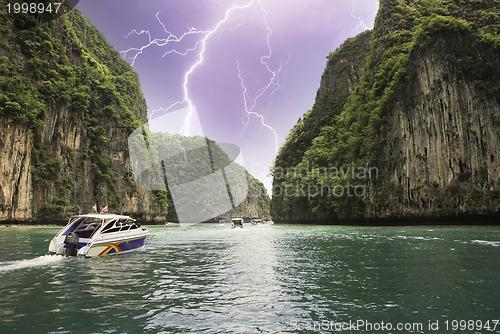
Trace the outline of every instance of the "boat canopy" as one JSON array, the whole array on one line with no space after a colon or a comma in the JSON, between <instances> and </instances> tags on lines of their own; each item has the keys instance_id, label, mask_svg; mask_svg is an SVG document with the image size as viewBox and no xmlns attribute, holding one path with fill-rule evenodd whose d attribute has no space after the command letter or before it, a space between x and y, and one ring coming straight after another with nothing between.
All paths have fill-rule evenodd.
<instances>
[{"instance_id":1,"label":"boat canopy","mask_svg":"<svg viewBox=\"0 0 500 334\"><path fill-rule=\"evenodd\" d=\"M89 238L97 231L102 229L101 233L107 233L121 231L138 228L136 220L128 216L111 214L87 214L83 215L77 215L71 217L67 226L59 233L62 235L66 235L73 232L77 234L81 238Z\"/></svg>"},{"instance_id":2,"label":"boat canopy","mask_svg":"<svg viewBox=\"0 0 500 334\"><path fill-rule=\"evenodd\" d=\"M94 218L107 220L110 219L127 219L135 221L136 220L128 216L123 215L109 214L104 214L94 213L92 214L88 214L72 216L71 219L76 218Z\"/></svg>"}]
</instances>

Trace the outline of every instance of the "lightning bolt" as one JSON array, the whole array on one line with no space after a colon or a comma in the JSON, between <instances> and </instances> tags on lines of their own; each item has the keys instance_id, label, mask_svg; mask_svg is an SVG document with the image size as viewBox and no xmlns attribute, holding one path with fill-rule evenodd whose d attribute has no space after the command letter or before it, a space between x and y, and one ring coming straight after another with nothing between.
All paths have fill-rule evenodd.
<instances>
[{"instance_id":1,"label":"lightning bolt","mask_svg":"<svg viewBox=\"0 0 500 334\"><path fill-rule=\"evenodd\" d=\"M264 21L267 32L266 37L266 43L268 51L268 54L261 57L260 62L266 69L270 76L269 82L258 90L254 98L252 99L248 96L248 90L245 83L239 61L236 59L238 75L243 92L243 98L246 117L246 121L243 125L242 131L240 137L243 135L249 123L251 115L260 119L262 126L268 129L273 133L275 141L275 151L278 152L279 148L279 137L276 131L266 123L263 115L254 111L258 102L265 94L269 92L269 105L271 102L271 98L278 90L283 90L279 82L279 75L282 70L284 64L282 63L276 70L272 70L267 62L272 58L272 49L270 40L273 30L268 26L267 13L259 0L259 8L264 14ZM248 100L252 100L250 104Z\"/></svg>"},{"instance_id":2,"label":"lightning bolt","mask_svg":"<svg viewBox=\"0 0 500 334\"><path fill-rule=\"evenodd\" d=\"M156 19L163 29L167 36L163 38L152 38L150 30L132 30L125 38L135 35L141 36L144 35L148 37L148 42L142 46L121 51L120 53L124 59L128 60L132 66L140 55L147 49L151 47L156 47L165 48L172 44L174 48L169 49L162 55L164 57L170 54L176 54L181 56L185 56L190 53L197 51L198 55L197 59L184 74L183 85L183 95L182 100L176 102L166 108L160 108L152 111L152 115L156 112L167 112L176 107L185 106L189 109L182 131L187 134L190 118L193 113L193 105L189 91L189 82L191 76L199 66L203 64L208 41L212 36L218 32L222 33L226 30L235 30L245 24L245 18L243 12L248 9L254 7L256 11L261 10L264 14L265 27L267 31L266 44L267 42L268 53L260 58L260 62L270 74L270 79L264 86L257 91L256 95L252 100L249 96L242 74L239 61L237 61L238 76L243 90L243 101L246 118L240 137L242 136L248 126L251 115L252 116L259 118L262 126L270 130L274 137L276 143L275 147L277 152L279 147L279 137L277 133L270 125L266 124L264 116L255 111L258 101L266 95L269 95L269 101L274 94L282 88L279 83L279 75L283 67L282 63L278 69L272 70L268 63L272 56L272 50L270 40L272 31L269 27L267 19L267 13L260 0L251 0L242 5L234 5L228 8L224 7L220 2L213 0L213 2L225 10L225 15L215 24L211 30L198 30L195 28L191 28L179 36L172 33L159 18L159 13L156 14ZM187 36L200 35L201 37L192 47L181 50L174 47L181 43ZM225 25L237 12L241 12L241 22L232 27L225 27Z\"/></svg>"},{"instance_id":3,"label":"lightning bolt","mask_svg":"<svg viewBox=\"0 0 500 334\"><path fill-rule=\"evenodd\" d=\"M260 119L262 126L266 127L273 133L275 140L276 145L275 149L277 153L279 149L278 143L279 145L279 137L276 131L272 127L265 123L264 116L252 110L255 108L257 99L263 96L264 91L261 88L261 91L255 99L253 99L252 105L253 106L249 107L248 98L248 90L245 85L245 82L242 76L242 70L241 72L239 61L237 61L237 65L238 75L243 91L243 98L246 116L247 116L247 120L243 126L242 133L241 131L240 137L242 136L246 129L248 125L250 118L252 115ZM271 79L270 84L273 83Z\"/></svg>"},{"instance_id":4,"label":"lightning bolt","mask_svg":"<svg viewBox=\"0 0 500 334\"><path fill-rule=\"evenodd\" d=\"M358 34L369 29L369 28L364 22L360 16L357 16L354 14L356 5L356 0L352 0L352 4L351 13L350 12L351 17L357 20L358 22L356 28Z\"/></svg>"},{"instance_id":5,"label":"lightning bolt","mask_svg":"<svg viewBox=\"0 0 500 334\"><path fill-rule=\"evenodd\" d=\"M159 17L159 11L155 16L160 25L162 26L166 34L168 34L167 38L157 39L153 39L149 30L142 30L138 32L137 30L133 30L123 38L127 38L133 35L148 35L149 43L139 48L129 48L128 50L120 51L124 58L127 59L127 54L134 53L134 55L129 58L131 62L131 66L133 66L138 56L143 53L144 50L154 45L160 47L164 47L169 44L182 42L186 36L197 34L208 34L210 31L199 31L195 28L190 28L188 32L186 32L179 37L167 30L165 26L161 21ZM178 51L175 49L166 52L163 56L164 58L167 54L174 53L184 56L190 52L195 50L198 43L197 43L194 48L189 48L182 52Z\"/></svg>"}]
</instances>

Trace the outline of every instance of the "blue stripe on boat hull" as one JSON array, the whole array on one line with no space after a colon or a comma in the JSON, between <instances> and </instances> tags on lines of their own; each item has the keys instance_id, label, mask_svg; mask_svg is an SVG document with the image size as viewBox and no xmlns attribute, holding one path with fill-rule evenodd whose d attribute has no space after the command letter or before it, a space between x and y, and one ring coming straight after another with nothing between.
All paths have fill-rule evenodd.
<instances>
[{"instance_id":1,"label":"blue stripe on boat hull","mask_svg":"<svg viewBox=\"0 0 500 334\"><path fill-rule=\"evenodd\" d=\"M111 242L105 243L95 244L91 247L86 256L100 256L117 253L129 251L137 249L144 247L145 243L146 236L140 237L135 239L127 240L116 242ZM94 253L97 249L98 253Z\"/></svg>"}]
</instances>

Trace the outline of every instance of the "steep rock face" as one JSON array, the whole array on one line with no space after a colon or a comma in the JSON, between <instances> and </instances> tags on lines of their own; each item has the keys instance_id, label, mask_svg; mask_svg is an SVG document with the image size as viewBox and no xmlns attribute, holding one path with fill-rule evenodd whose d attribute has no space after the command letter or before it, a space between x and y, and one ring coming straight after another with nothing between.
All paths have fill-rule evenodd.
<instances>
[{"instance_id":1,"label":"steep rock face","mask_svg":"<svg viewBox=\"0 0 500 334\"><path fill-rule=\"evenodd\" d=\"M350 96L359 84L363 75L363 70L369 49L369 45L372 32L366 31L355 37L347 40L334 52L329 55L326 67L321 79L321 83L317 93L313 108L300 119L288 136L286 142L280 149L275 161L273 185L274 192L281 190L281 185L284 179L278 175L286 175L286 170L294 167L303 160L304 154L310 147L314 139L319 135L321 128L333 122L335 117L339 114ZM314 217L307 209L304 201L300 201L291 211L283 209L283 196L274 196L271 205L271 214L275 219L294 220L308 220Z\"/></svg>"},{"instance_id":2,"label":"steep rock face","mask_svg":"<svg viewBox=\"0 0 500 334\"><path fill-rule=\"evenodd\" d=\"M69 215L89 212L95 203L100 207L108 205L110 212L129 214L143 221L164 221L176 214L167 190L149 190L138 187L134 181L128 144L129 135L146 121L147 106L141 92L138 77L132 69L106 41L100 32L78 11L67 8L56 18L27 14L10 14L4 11L6 0L0 0L0 108L0 221L65 221ZM251 196L238 208L242 215L255 216L266 211L266 196ZM259 188L261 184L249 176Z\"/></svg>"},{"instance_id":3,"label":"steep rock face","mask_svg":"<svg viewBox=\"0 0 500 334\"><path fill-rule=\"evenodd\" d=\"M229 144L220 145L210 139L199 136L185 136L160 132L137 131L131 139L131 150L133 158L137 184L154 189L169 189L168 194L165 198L169 208L168 220L176 222L190 222L213 219L218 220L215 216L227 216L229 211L233 216L252 217L269 217L269 203L270 199L262 183L250 175L245 168L233 160L239 153L237 146ZM144 138L145 133L148 143L147 148Z\"/></svg>"},{"instance_id":4,"label":"steep rock face","mask_svg":"<svg viewBox=\"0 0 500 334\"><path fill-rule=\"evenodd\" d=\"M40 17L20 14L9 14L1 9L0 14L1 44L0 57L0 220L47 221L64 221L69 214L89 212L94 203L101 207L107 204L111 212L128 213L145 220L162 219L168 207L155 199L155 195L136 187L133 182L128 154L127 140L129 133L145 120L146 105L139 87L138 77L116 51L109 46L102 35L76 10L69 10L54 20L44 20Z\"/></svg>"},{"instance_id":5,"label":"steep rock face","mask_svg":"<svg viewBox=\"0 0 500 334\"><path fill-rule=\"evenodd\" d=\"M372 188L371 212L367 212L368 216L427 216L452 214L491 213L500 211L500 198L498 192L500 184L500 164L498 157L500 142L500 121L498 97L474 80L467 71L468 62L488 58L497 63L496 56L466 35L459 33L451 34L447 33L436 37L427 45L415 51L410 58L410 68L407 83L389 114L387 123L382 131L387 131L384 145L374 160L382 162L385 188L393 190L377 193L378 187ZM488 75L496 76L494 71Z\"/></svg>"},{"instance_id":6,"label":"steep rock face","mask_svg":"<svg viewBox=\"0 0 500 334\"><path fill-rule=\"evenodd\" d=\"M1 163L0 190L0 220L3 219L16 217L18 219L28 219L32 216L31 207L25 204L32 202L31 181L31 154L32 144L30 139L31 135L31 131L21 126L17 126L4 120L0 120L0 159Z\"/></svg>"},{"instance_id":7,"label":"steep rock face","mask_svg":"<svg viewBox=\"0 0 500 334\"><path fill-rule=\"evenodd\" d=\"M353 93L355 88L358 86L363 75L363 68L365 64L372 32L366 31L355 37L347 40L334 52L329 55L325 70L321 78L320 86L318 90L313 108L300 119L288 136L287 140L281 148L276 159L276 167L288 167L293 166L300 162L303 155L312 143L312 140L317 137L322 127L332 122L335 116L340 113L349 96Z\"/></svg>"},{"instance_id":8,"label":"steep rock face","mask_svg":"<svg viewBox=\"0 0 500 334\"><path fill-rule=\"evenodd\" d=\"M432 2L421 0L381 0L363 75L357 86L340 111L335 111L336 117L329 118L308 147L284 164L277 158L276 167L284 166L292 171L275 175L274 184L288 189L288 194L272 197L273 219L307 222L361 221L381 218L399 221L406 218L481 215L497 214L500 210L500 188L498 177L499 118L500 64L498 53L500 47L498 1L476 1ZM295 127L283 148L293 147L294 139L304 135L303 127ZM347 191L333 193L332 189L346 190L352 185L362 187L361 195L353 195ZM342 173L351 170L370 170L373 166L377 171L374 177L361 173ZM320 167L326 171L341 170L341 174L313 173L311 169ZM309 189L322 189L326 192L310 194ZM288 154L294 154L293 150L287 149Z\"/></svg>"},{"instance_id":9,"label":"steep rock face","mask_svg":"<svg viewBox=\"0 0 500 334\"><path fill-rule=\"evenodd\" d=\"M247 173L248 191L248 195L244 201L234 209L231 212L232 217L260 218L267 219L270 217L270 213L269 208L271 199L267 194L267 192L263 184L252 176Z\"/></svg>"}]
</instances>

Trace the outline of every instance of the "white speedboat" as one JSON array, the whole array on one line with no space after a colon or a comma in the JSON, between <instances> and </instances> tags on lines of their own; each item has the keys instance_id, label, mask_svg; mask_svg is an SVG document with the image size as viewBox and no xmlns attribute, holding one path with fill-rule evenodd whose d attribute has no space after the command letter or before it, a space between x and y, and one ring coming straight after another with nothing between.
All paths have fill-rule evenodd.
<instances>
[{"instance_id":1,"label":"white speedboat","mask_svg":"<svg viewBox=\"0 0 500 334\"><path fill-rule=\"evenodd\" d=\"M148 229L142 226L134 219L128 216L117 215L113 214L85 214L71 217L68 223L51 241L49 245L49 252L61 255L81 255L87 257L94 257L136 250L144 248L146 238L149 233Z\"/></svg>"},{"instance_id":2,"label":"white speedboat","mask_svg":"<svg viewBox=\"0 0 500 334\"><path fill-rule=\"evenodd\" d=\"M232 221L231 225L231 229L240 228L244 228L244 219L242 218L233 218Z\"/></svg>"}]
</instances>

